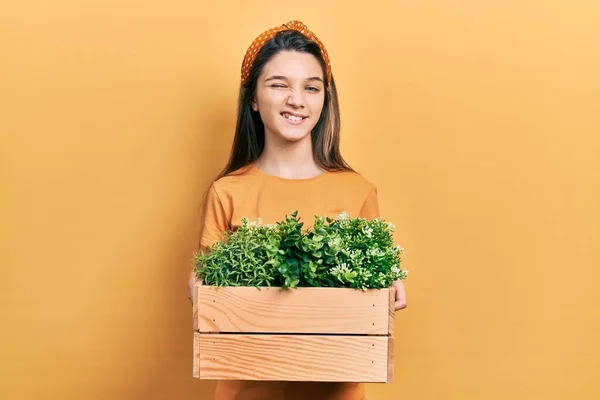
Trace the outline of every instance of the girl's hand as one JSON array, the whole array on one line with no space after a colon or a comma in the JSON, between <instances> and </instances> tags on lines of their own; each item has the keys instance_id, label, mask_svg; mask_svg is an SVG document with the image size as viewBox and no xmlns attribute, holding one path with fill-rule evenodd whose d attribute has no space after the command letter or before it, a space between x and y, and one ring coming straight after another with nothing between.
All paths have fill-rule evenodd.
<instances>
[{"instance_id":1,"label":"girl's hand","mask_svg":"<svg viewBox=\"0 0 600 400\"><path fill-rule=\"evenodd\" d=\"M188 281L188 297L189 301L193 304L193 298L192 300L193 293L193 289L195 285L198 280L194 271L191 271Z\"/></svg>"},{"instance_id":2,"label":"girl's hand","mask_svg":"<svg viewBox=\"0 0 600 400\"><path fill-rule=\"evenodd\" d=\"M394 283L395 295L395 311L400 310L406 308L407 304L406 293L404 284L402 280L398 280Z\"/></svg>"}]
</instances>

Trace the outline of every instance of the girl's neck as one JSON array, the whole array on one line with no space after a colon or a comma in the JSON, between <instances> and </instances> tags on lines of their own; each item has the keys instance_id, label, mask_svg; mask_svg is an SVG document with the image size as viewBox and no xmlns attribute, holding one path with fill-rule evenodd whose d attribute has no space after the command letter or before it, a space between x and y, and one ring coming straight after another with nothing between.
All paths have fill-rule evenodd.
<instances>
[{"instance_id":1,"label":"girl's neck","mask_svg":"<svg viewBox=\"0 0 600 400\"><path fill-rule=\"evenodd\" d=\"M301 179L310 178L321 174L323 171L317 164L314 159L312 151L312 142L309 134L305 139L297 142L275 142L271 140L266 140L264 150L258 159L253 163L260 169L269 174L289 179Z\"/></svg>"}]
</instances>

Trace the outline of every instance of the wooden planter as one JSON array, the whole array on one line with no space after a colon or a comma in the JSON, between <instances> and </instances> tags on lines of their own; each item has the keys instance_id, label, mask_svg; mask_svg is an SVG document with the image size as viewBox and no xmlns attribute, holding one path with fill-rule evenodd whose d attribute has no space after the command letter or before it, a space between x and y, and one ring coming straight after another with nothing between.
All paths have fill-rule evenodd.
<instances>
[{"instance_id":1,"label":"wooden planter","mask_svg":"<svg viewBox=\"0 0 600 400\"><path fill-rule=\"evenodd\" d=\"M392 382L394 372L393 355L394 315L394 289L372 289L365 291L342 288L301 288L285 290L279 288L215 287L197 283L194 289L194 315L193 376L200 379L219 380L321 381L340 382Z\"/></svg>"}]
</instances>

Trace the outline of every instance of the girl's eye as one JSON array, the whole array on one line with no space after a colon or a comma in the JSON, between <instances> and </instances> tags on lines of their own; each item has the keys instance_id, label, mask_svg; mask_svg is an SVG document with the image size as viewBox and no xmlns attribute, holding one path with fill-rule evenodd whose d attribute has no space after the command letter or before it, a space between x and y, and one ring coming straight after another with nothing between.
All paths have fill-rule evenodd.
<instances>
[{"instance_id":1,"label":"girl's eye","mask_svg":"<svg viewBox=\"0 0 600 400\"><path fill-rule=\"evenodd\" d=\"M307 91L308 90L312 92L316 92L315 93L320 91L321 90L317 87L307 87Z\"/></svg>"},{"instance_id":2,"label":"girl's eye","mask_svg":"<svg viewBox=\"0 0 600 400\"><path fill-rule=\"evenodd\" d=\"M285 88L286 86L282 84L273 84L269 87L276 88Z\"/></svg>"}]
</instances>

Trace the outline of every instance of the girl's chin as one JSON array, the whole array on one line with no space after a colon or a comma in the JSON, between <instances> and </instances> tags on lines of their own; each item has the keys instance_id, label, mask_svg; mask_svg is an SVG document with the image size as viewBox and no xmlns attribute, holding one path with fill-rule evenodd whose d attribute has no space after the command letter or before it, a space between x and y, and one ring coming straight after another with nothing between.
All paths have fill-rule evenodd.
<instances>
[{"instance_id":1,"label":"girl's chin","mask_svg":"<svg viewBox=\"0 0 600 400\"><path fill-rule=\"evenodd\" d=\"M267 136L272 136L278 140L290 142L296 142L304 140L310 140L310 131L301 130L293 129L292 130L288 129L278 131L274 132L270 135L267 134Z\"/></svg>"}]
</instances>

